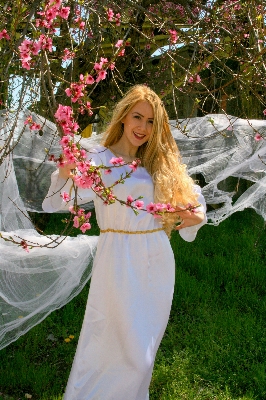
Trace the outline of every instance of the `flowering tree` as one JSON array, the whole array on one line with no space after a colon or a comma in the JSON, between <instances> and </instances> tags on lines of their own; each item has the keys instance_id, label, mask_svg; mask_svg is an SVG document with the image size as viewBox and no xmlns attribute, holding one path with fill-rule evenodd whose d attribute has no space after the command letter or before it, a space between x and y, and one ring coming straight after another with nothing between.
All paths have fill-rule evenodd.
<instances>
[{"instance_id":1,"label":"flowering tree","mask_svg":"<svg viewBox=\"0 0 266 400\"><path fill-rule=\"evenodd\" d=\"M201 2L197 0L176 2L145 0L135 2L130 0L118 1L70 0L24 1L1 1L0 38L2 54L0 61L0 104L6 115L26 108L54 122L61 138L62 156L54 160L60 165L67 163L76 163L80 172L75 178L76 186L93 187L106 203L116 202L109 188L104 188L99 171L92 168L85 153L73 139L74 135L80 134L98 115L102 124L107 120L110 108L132 84L143 83L152 87L161 97L168 109L170 117L176 120L213 113L231 114L243 118L263 118L266 114L265 84L266 80L265 55L265 7L257 0L246 2L236 0ZM1 163L11 154L18 140L14 141L12 128L0 147ZM74 206L74 225L84 231L89 228L89 215ZM30 114L25 123L32 131L41 132L41 127ZM170 205L159 205L154 208L145 208L156 213L173 211ZM127 204L137 212L142 200L127 198ZM255 141L264 140L261 134L254 132ZM113 162L114 167L122 161L115 158ZM101 166L102 170L108 173L108 167ZM138 166L131 164L132 171ZM69 201L65 193L64 200Z\"/></svg>"}]
</instances>

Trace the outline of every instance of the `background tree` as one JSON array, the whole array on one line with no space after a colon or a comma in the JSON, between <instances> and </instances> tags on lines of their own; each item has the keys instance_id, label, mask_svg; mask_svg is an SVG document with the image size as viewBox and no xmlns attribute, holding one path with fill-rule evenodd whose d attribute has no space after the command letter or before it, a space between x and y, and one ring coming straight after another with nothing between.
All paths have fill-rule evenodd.
<instances>
[{"instance_id":1,"label":"background tree","mask_svg":"<svg viewBox=\"0 0 266 400\"><path fill-rule=\"evenodd\" d=\"M7 31L8 40L3 32L1 39L2 52L1 63L1 97L2 107L8 108L16 98L15 108L28 107L53 120L58 104L67 104L73 107L82 131L99 114L102 122L115 101L119 99L129 86L136 83L146 83L159 92L167 107L171 117L175 119L211 113L224 112L245 118L262 118L265 107L265 7L255 0L249 2L233 1L203 3L196 0L191 2L143 1L134 2L129 0L121 2L104 1L100 3L92 1L71 1L63 3L59 1L41 2L2 2L1 23L1 32ZM93 77L82 90L79 85L80 97L75 100L64 92L72 84L82 85L80 75ZM24 53L24 61L27 54L30 60L21 65L22 58L19 48L27 39L36 44L41 42L40 48ZM54 13L57 4L66 12Z\"/></svg>"}]
</instances>

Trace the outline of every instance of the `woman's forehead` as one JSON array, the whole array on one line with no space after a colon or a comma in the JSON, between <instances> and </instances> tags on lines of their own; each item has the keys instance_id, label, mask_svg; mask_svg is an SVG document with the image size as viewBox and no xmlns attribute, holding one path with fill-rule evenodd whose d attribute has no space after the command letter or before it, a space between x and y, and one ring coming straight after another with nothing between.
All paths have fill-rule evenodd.
<instances>
[{"instance_id":1,"label":"woman's forehead","mask_svg":"<svg viewBox=\"0 0 266 400\"><path fill-rule=\"evenodd\" d=\"M149 102L144 100L145 101L140 101L135 104L131 109L130 112L133 113L137 113L147 118L152 119L154 118L154 115L153 108Z\"/></svg>"}]
</instances>

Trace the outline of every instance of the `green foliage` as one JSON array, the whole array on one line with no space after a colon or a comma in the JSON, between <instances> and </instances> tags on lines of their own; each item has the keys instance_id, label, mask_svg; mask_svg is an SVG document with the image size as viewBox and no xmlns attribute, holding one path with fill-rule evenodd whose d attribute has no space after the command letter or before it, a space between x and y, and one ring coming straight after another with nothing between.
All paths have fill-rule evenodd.
<instances>
[{"instance_id":1,"label":"green foliage","mask_svg":"<svg viewBox=\"0 0 266 400\"><path fill-rule=\"evenodd\" d=\"M201 229L195 242L189 243L183 241L176 232L171 240L176 259L176 283L172 309L169 323L157 355L150 391L150 400L266 400L266 324L265 320L266 302L266 271L265 266L266 250L266 238L262 219L251 210L232 215L218 227L206 226ZM79 295L63 308L53 313L43 322L17 341L1 351L0 378L0 400L18 400L28 394L32 395L32 399L47 400L61 400L70 370L76 347L87 299L88 285ZM62 229L61 219L63 214L52 215L46 232ZM67 344L66 340L72 335L74 336Z\"/></svg>"}]
</instances>

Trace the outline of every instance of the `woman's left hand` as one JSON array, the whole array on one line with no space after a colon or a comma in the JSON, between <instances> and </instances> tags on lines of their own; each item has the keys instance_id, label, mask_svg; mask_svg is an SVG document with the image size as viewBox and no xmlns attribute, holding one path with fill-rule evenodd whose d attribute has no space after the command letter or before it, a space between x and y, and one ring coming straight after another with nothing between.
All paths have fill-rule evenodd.
<instances>
[{"instance_id":1,"label":"woman's left hand","mask_svg":"<svg viewBox=\"0 0 266 400\"><path fill-rule=\"evenodd\" d=\"M195 208L177 207L176 209L177 213L180 217L181 220L180 223L175 229L178 230L196 225L200 223L204 220L205 216L205 214L201 211L197 211L197 208Z\"/></svg>"}]
</instances>

